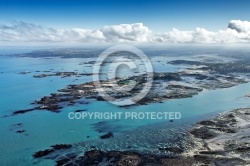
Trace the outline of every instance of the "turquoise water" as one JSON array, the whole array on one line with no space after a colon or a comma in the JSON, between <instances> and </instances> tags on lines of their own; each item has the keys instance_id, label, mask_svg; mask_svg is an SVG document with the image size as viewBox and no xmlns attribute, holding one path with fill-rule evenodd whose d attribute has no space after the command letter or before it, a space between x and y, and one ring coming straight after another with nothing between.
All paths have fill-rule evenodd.
<instances>
[{"instance_id":1,"label":"turquoise water","mask_svg":"<svg viewBox=\"0 0 250 166\"><path fill-rule=\"evenodd\" d=\"M39 161L32 159L32 154L37 151L47 148L51 145L61 143L70 143L72 144L91 140L92 144L99 141L99 136L106 132L111 131L116 135L122 135L128 132L132 133L139 128L144 128L151 127L158 124L165 124L167 128L185 127L191 125L200 120L212 117L220 112L229 111L235 108L244 107L250 107L249 99L243 97L250 92L250 83L240 85L230 88L211 91L204 91L197 95L191 98L171 100L161 103L157 103L141 106L136 106L128 108L121 108L106 102L96 102L92 101L88 104L77 105L65 107L60 113L54 113L47 111L34 111L21 115L6 117L2 117L10 114L15 110L31 108L30 103L37 99L54 92L70 84L84 83L92 80L92 76L62 78L58 77L33 78L33 75L40 73L35 71L47 71L53 69L52 71L67 71L92 72L92 68L84 65L79 65L80 62L88 61L85 59L76 59L78 58L66 59L55 58L51 59L0 56L0 78L1 82L0 87L0 103L1 107L0 116L0 138L1 142L0 153L0 161L1 165L32 165L35 163L42 165L53 164L50 160ZM164 111L179 112L183 115L180 120L175 120L173 124L166 120L106 120L102 129L103 133L96 132L95 124L99 122L103 122L103 120L69 120L68 113L79 109L85 109L89 112L105 111L109 112L126 111L144 112L153 111ZM178 70L178 68L170 65L166 66L154 66L154 70L161 71L167 70L172 71ZM25 75L17 74L23 71L30 71L31 73ZM20 129L24 129L25 133L15 133ZM145 130L141 130L140 136L146 135ZM158 135L151 135L152 139L157 140ZM12 126L18 123L22 123L22 127ZM140 142L146 141L144 138L138 137ZM157 65L157 63L152 64Z\"/></svg>"}]
</instances>

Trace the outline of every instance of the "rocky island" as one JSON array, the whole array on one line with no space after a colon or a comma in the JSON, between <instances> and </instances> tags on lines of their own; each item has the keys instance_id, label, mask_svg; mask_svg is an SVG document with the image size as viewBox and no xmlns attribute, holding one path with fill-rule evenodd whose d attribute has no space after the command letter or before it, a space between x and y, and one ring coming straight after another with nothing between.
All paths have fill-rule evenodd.
<instances>
[{"instance_id":1,"label":"rocky island","mask_svg":"<svg viewBox=\"0 0 250 166\"><path fill-rule=\"evenodd\" d=\"M204 90L212 90L231 87L240 84L248 82L250 76L245 73L250 72L250 65L247 63L225 63L206 63L195 61L178 60L169 62L169 63L176 65L187 65L186 69L175 72L154 72L153 83L149 93L141 100L136 105L143 105L156 102L162 102L166 100L191 97L199 93ZM55 112L60 112L60 109L66 106L73 105L76 103L88 103L88 99L94 99L98 101L102 101L104 100L97 92L94 85L94 82L88 82L81 84L75 84L69 85L65 88L58 90L58 92L50 94L50 96L45 96L38 100L34 101L35 107L24 110L18 110L13 112L13 115L21 114L35 110L47 110ZM124 98L133 96L139 93L145 84L147 75L144 74L123 78L116 78L116 82L121 86L127 86L125 84L131 80L135 83L135 87L131 91L122 93L115 93L112 88L114 82L107 80L102 80L101 83L102 86L108 94L115 98ZM91 75L90 73L81 74L74 72L55 72L53 73L41 74L33 76L36 78L40 78L50 76L62 76L60 77Z\"/></svg>"}]
</instances>

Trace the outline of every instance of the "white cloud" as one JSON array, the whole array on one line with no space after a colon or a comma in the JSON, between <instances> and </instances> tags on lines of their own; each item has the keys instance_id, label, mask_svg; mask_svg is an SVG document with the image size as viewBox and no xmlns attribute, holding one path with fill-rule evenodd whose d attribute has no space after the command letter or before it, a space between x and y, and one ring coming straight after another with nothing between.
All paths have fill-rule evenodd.
<instances>
[{"instance_id":1,"label":"white cloud","mask_svg":"<svg viewBox=\"0 0 250 166\"><path fill-rule=\"evenodd\" d=\"M233 29L240 33L240 32L247 33L249 34L250 30L250 22L246 21L236 20L231 20L229 23L228 28Z\"/></svg>"},{"instance_id":2,"label":"white cloud","mask_svg":"<svg viewBox=\"0 0 250 166\"><path fill-rule=\"evenodd\" d=\"M250 42L250 22L246 21L235 20L231 20L229 23L228 27L224 30L220 30L216 32L209 31L203 28L197 28L193 31L181 31L179 30L174 28L172 31L161 34L158 34L154 37L156 41L163 42L185 43L225 43Z\"/></svg>"},{"instance_id":3,"label":"white cloud","mask_svg":"<svg viewBox=\"0 0 250 166\"><path fill-rule=\"evenodd\" d=\"M229 23L227 28L223 30L219 30L215 32L209 31L203 28L197 28L193 31L182 31L175 28L171 31L163 33L153 33L149 28L145 26L141 23L127 24L114 25L110 26L105 26L101 28L96 30L84 29L80 28L68 29L64 29L48 28L29 23L21 22L14 21L11 25L0 25L0 41L5 42L157 42L180 43L225 43L250 42L250 22L246 21L236 20L231 20Z\"/></svg>"},{"instance_id":4,"label":"white cloud","mask_svg":"<svg viewBox=\"0 0 250 166\"><path fill-rule=\"evenodd\" d=\"M150 41L150 37L151 31L141 23L137 23L133 24L123 24L111 26L104 26L101 30L106 37L107 39L107 41L116 42L123 42L132 41L145 42Z\"/></svg>"},{"instance_id":5,"label":"white cloud","mask_svg":"<svg viewBox=\"0 0 250 166\"><path fill-rule=\"evenodd\" d=\"M172 31L161 34L156 34L154 37L154 41L165 42L169 42L173 43L172 42L176 43L180 42L182 43L187 42L191 42L193 38L192 31L181 31L175 28L174 27Z\"/></svg>"}]
</instances>

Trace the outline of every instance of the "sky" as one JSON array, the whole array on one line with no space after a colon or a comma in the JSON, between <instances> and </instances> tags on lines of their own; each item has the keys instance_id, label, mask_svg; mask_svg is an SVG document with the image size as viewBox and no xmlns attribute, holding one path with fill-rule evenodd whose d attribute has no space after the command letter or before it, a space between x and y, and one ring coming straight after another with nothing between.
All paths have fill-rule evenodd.
<instances>
[{"instance_id":1,"label":"sky","mask_svg":"<svg viewBox=\"0 0 250 166\"><path fill-rule=\"evenodd\" d=\"M180 40L169 39L172 33L180 38L184 35L184 40L189 42L194 39L187 40L189 32L196 33L197 28L202 28L209 32L220 34L213 38L217 38L221 35L220 30L226 31L232 21L242 21L236 25L239 26L245 25L245 29L249 28L247 23L250 21L250 0L176 0L172 1L168 0L81 0L10 0L6 1L0 0L0 41L24 41L28 40L33 41L62 41L60 40L72 41L69 36L74 34L79 37L81 42L87 41L96 42L104 42L109 41L113 42L136 41L162 41L179 42ZM18 33L23 33L24 29L20 31L25 26L28 31L27 26L33 26L40 39L32 37L33 33L29 34L29 38L25 39L23 35ZM249 31L245 35L237 34L233 34L242 39L249 38ZM124 25L125 23L128 26L121 28L118 27L114 30L109 30L114 26ZM242 42L242 40L233 39L232 42ZM135 32L131 32L130 28L138 29ZM126 31L126 33L120 34L116 31ZM186 33L182 34L176 32L175 30ZM125 35L129 29L129 36ZM122 40L116 39L120 36ZM224 39L218 41L223 43ZM92 31L85 32L87 29ZM43 29L38 31L39 27ZM92 35L97 36L95 39ZM74 29L78 29L77 33ZM85 34L85 38L81 37ZM115 36L111 36L113 32ZM145 36L138 36L142 34ZM89 35L87 38L86 33ZM205 42L209 42L207 39Z\"/></svg>"}]
</instances>

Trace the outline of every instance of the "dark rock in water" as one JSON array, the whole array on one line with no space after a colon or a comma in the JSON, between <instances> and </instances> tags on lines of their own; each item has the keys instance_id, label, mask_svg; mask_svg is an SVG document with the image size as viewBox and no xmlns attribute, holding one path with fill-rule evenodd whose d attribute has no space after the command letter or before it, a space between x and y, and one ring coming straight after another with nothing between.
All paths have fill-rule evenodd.
<instances>
[{"instance_id":1,"label":"dark rock in water","mask_svg":"<svg viewBox=\"0 0 250 166\"><path fill-rule=\"evenodd\" d=\"M39 151L34 154L33 153L33 157L38 158L46 156L51 153L55 151L54 149L48 149L40 151Z\"/></svg>"},{"instance_id":2,"label":"dark rock in water","mask_svg":"<svg viewBox=\"0 0 250 166\"><path fill-rule=\"evenodd\" d=\"M23 133L26 131L22 129L24 128L21 127L23 127L22 123L16 123L18 124L13 124L9 127L9 131L15 131L17 133Z\"/></svg>"},{"instance_id":3,"label":"dark rock in water","mask_svg":"<svg viewBox=\"0 0 250 166\"><path fill-rule=\"evenodd\" d=\"M206 139L210 139L216 137L217 135L213 132L208 129L209 128L203 127L199 127L201 128L196 128L190 131L190 133L197 137L198 138Z\"/></svg>"},{"instance_id":4,"label":"dark rock in water","mask_svg":"<svg viewBox=\"0 0 250 166\"><path fill-rule=\"evenodd\" d=\"M63 149L67 149L73 146L69 144L58 144L50 146L55 150Z\"/></svg>"},{"instance_id":5,"label":"dark rock in water","mask_svg":"<svg viewBox=\"0 0 250 166\"><path fill-rule=\"evenodd\" d=\"M171 122L173 122L172 118L170 121Z\"/></svg>"},{"instance_id":6,"label":"dark rock in water","mask_svg":"<svg viewBox=\"0 0 250 166\"><path fill-rule=\"evenodd\" d=\"M100 121L102 122L98 122L98 124L102 124L106 122L104 121Z\"/></svg>"},{"instance_id":7,"label":"dark rock in water","mask_svg":"<svg viewBox=\"0 0 250 166\"><path fill-rule=\"evenodd\" d=\"M109 132L105 134L99 137L102 139L106 139L114 136L112 132Z\"/></svg>"},{"instance_id":8,"label":"dark rock in water","mask_svg":"<svg viewBox=\"0 0 250 166\"><path fill-rule=\"evenodd\" d=\"M12 128L21 128L23 126L22 123L15 123L17 124L13 124L9 127Z\"/></svg>"},{"instance_id":9,"label":"dark rock in water","mask_svg":"<svg viewBox=\"0 0 250 166\"><path fill-rule=\"evenodd\" d=\"M22 74L23 75L31 73L32 72L24 71L23 72L19 72L18 74Z\"/></svg>"},{"instance_id":10,"label":"dark rock in water","mask_svg":"<svg viewBox=\"0 0 250 166\"><path fill-rule=\"evenodd\" d=\"M121 105L118 107L123 108L129 108L131 106L129 105Z\"/></svg>"},{"instance_id":11,"label":"dark rock in water","mask_svg":"<svg viewBox=\"0 0 250 166\"><path fill-rule=\"evenodd\" d=\"M56 104L50 104L46 105L43 105L39 107L36 107L36 109L47 110L57 113L61 111L58 111L63 108L63 107Z\"/></svg>"},{"instance_id":12,"label":"dark rock in water","mask_svg":"<svg viewBox=\"0 0 250 166\"><path fill-rule=\"evenodd\" d=\"M79 110L74 111L76 112L83 112L88 110L86 109L83 109Z\"/></svg>"},{"instance_id":13,"label":"dark rock in water","mask_svg":"<svg viewBox=\"0 0 250 166\"><path fill-rule=\"evenodd\" d=\"M34 110L36 109L28 109L24 110L20 110L13 112L13 115L22 114L27 113L25 112L29 112Z\"/></svg>"},{"instance_id":14,"label":"dark rock in water","mask_svg":"<svg viewBox=\"0 0 250 166\"><path fill-rule=\"evenodd\" d=\"M104 97L98 96L96 98L97 101L106 101L102 98Z\"/></svg>"},{"instance_id":15,"label":"dark rock in water","mask_svg":"<svg viewBox=\"0 0 250 166\"><path fill-rule=\"evenodd\" d=\"M60 157L60 158L56 160L56 166L60 166L68 163L71 159L75 159L77 155L73 153L69 153L71 154L67 154L66 156Z\"/></svg>"},{"instance_id":16,"label":"dark rock in water","mask_svg":"<svg viewBox=\"0 0 250 166\"><path fill-rule=\"evenodd\" d=\"M84 161L84 165L90 165L95 163L96 165L97 163L102 161L105 153L101 151L95 150L91 150L93 151L90 151L86 153L85 154L83 158L87 160Z\"/></svg>"},{"instance_id":17,"label":"dark rock in water","mask_svg":"<svg viewBox=\"0 0 250 166\"><path fill-rule=\"evenodd\" d=\"M24 130L20 130L16 131L18 133L22 133L26 131Z\"/></svg>"},{"instance_id":18,"label":"dark rock in water","mask_svg":"<svg viewBox=\"0 0 250 166\"><path fill-rule=\"evenodd\" d=\"M57 150L68 149L72 147L72 145L68 144L57 144L55 145L50 146L52 147L52 148L39 151L33 154L33 157L38 158L40 158L46 156L51 153L57 151Z\"/></svg>"}]
</instances>

